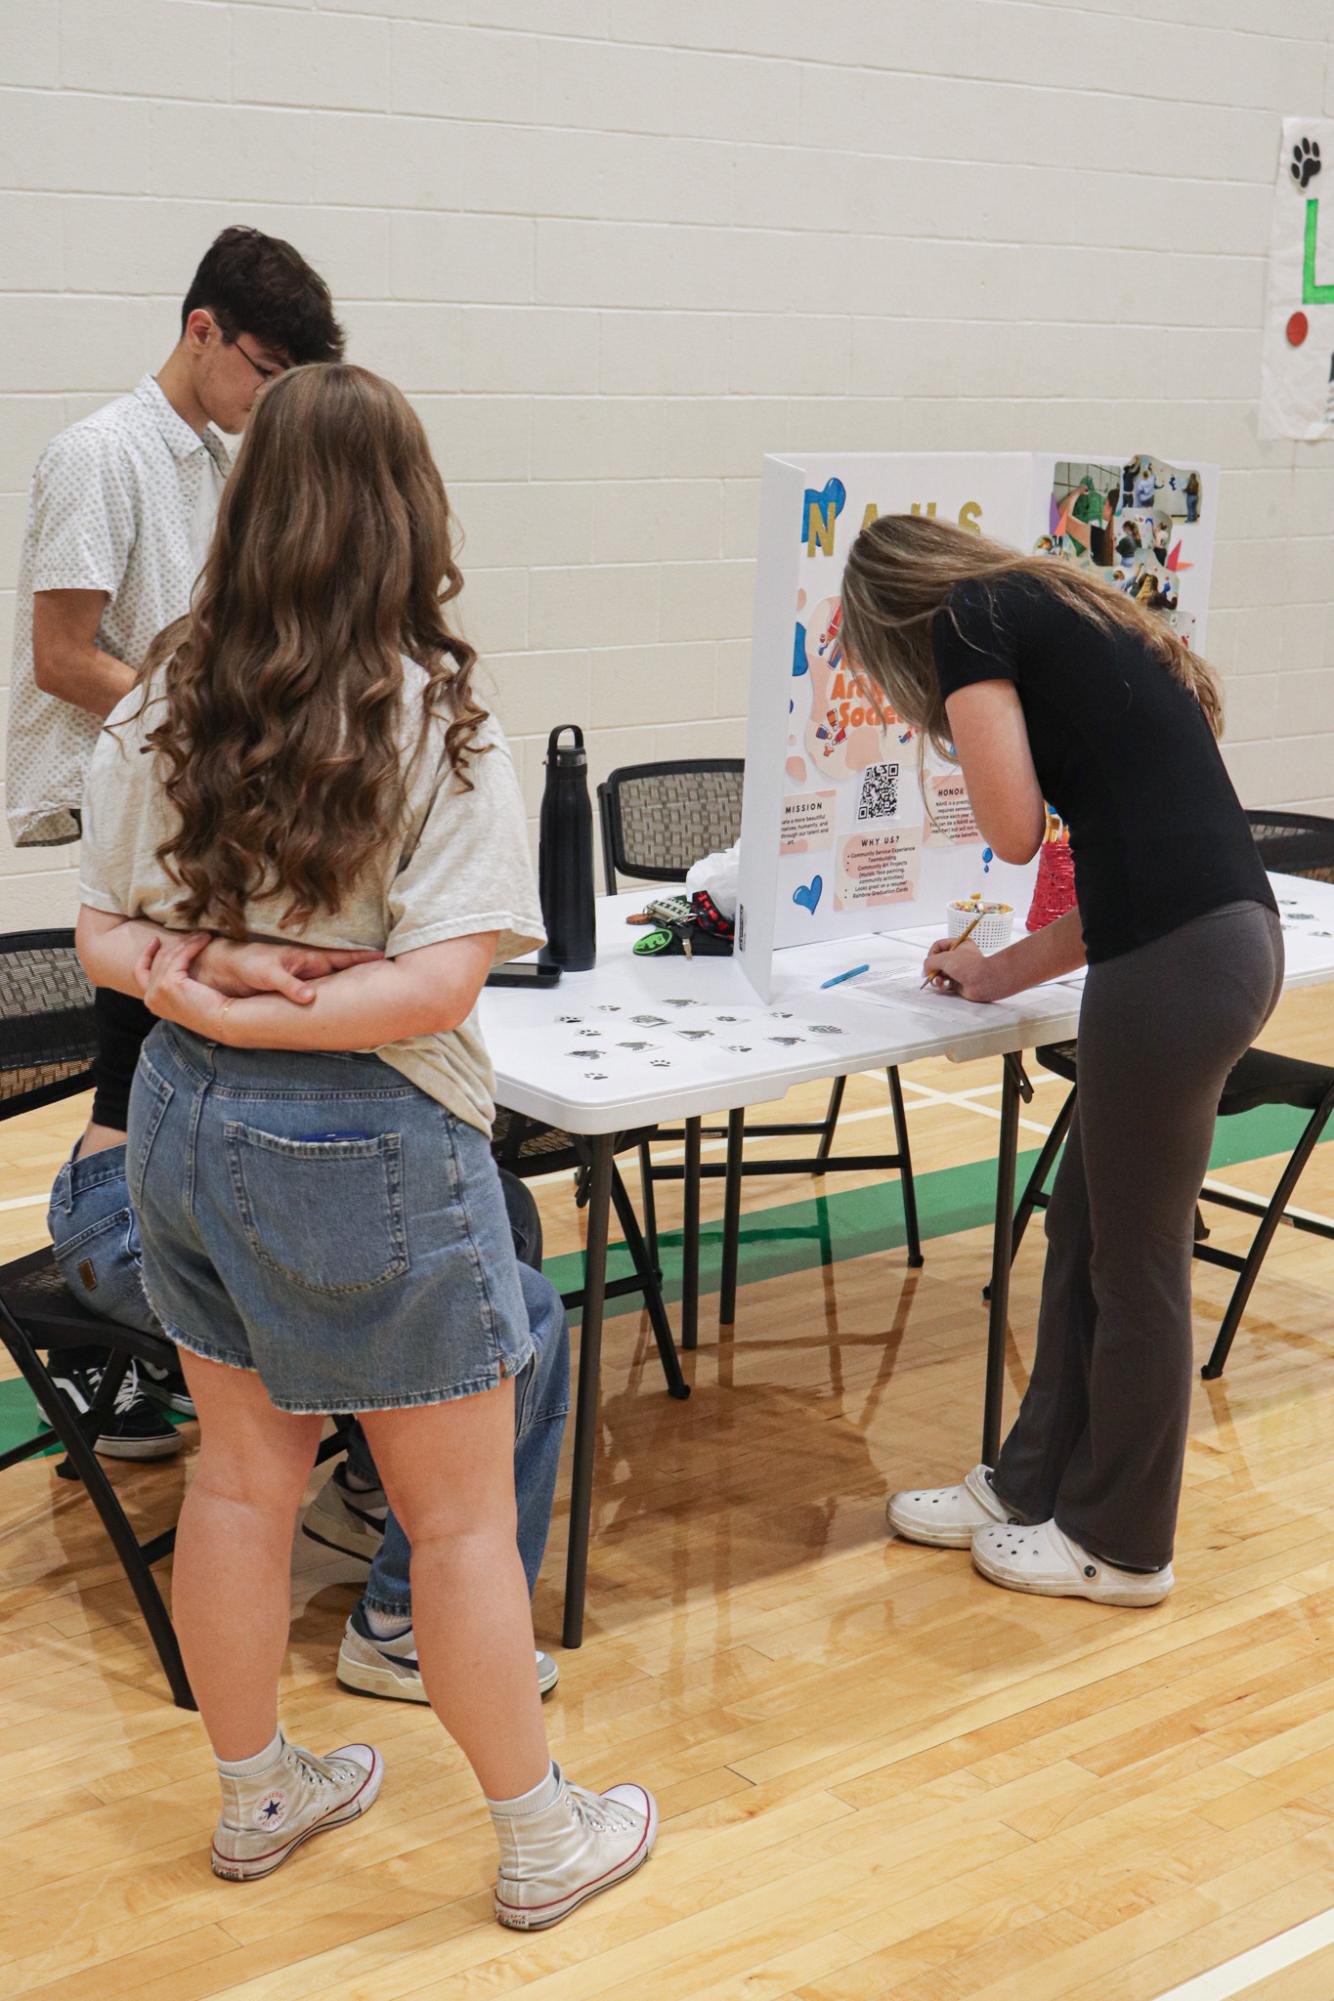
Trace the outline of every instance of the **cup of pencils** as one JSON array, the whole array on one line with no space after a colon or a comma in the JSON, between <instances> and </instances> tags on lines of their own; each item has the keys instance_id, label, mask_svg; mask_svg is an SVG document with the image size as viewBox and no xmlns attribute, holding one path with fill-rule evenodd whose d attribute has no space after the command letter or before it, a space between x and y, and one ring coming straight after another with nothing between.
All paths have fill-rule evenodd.
<instances>
[{"instance_id":1,"label":"cup of pencils","mask_svg":"<svg viewBox=\"0 0 1334 2001\"><path fill-rule=\"evenodd\" d=\"M947 907L948 937L961 942L966 934L986 955L1003 949L1010 941L1013 925L1013 907L1007 903L987 901L975 892L971 897L954 900Z\"/></svg>"}]
</instances>

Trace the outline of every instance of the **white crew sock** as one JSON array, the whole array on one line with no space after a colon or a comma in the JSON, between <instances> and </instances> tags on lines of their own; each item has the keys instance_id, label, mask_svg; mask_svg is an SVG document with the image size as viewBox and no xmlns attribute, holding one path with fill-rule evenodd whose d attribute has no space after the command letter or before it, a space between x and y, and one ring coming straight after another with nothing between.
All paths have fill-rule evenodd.
<instances>
[{"instance_id":1,"label":"white crew sock","mask_svg":"<svg viewBox=\"0 0 1334 2001\"><path fill-rule=\"evenodd\" d=\"M558 1767L552 1764L546 1777L528 1792L510 1799L500 1800L487 1799L487 1805L493 1817L507 1820L521 1818L542 1812L554 1804L559 1792L560 1772Z\"/></svg>"},{"instance_id":2,"label":"white crew sock","mask_svg":"<svg viewBox=\"0 0 1334 2001\"><path fill-rule=\"evenodd\" d=\"M279 1762L284 1746L284 1736L280 1726L271 1743L262 1750L249 1758L237 1761L216 1760L220 1775L231 1778L248 1778L260 1775Z\"/></svg>"},{"instance_id":3,"label":"white crew sock","mask_svg":"<svg viewBox=\"0 0 1334 2001\"><path fill-rule=\"evenodd\" d=\"M372 1637L385 1640L397 1638L411 1628L411 1617L383 1611L373 1606L367 1606L364 1613Z\"/></svg>"}]
</instances>

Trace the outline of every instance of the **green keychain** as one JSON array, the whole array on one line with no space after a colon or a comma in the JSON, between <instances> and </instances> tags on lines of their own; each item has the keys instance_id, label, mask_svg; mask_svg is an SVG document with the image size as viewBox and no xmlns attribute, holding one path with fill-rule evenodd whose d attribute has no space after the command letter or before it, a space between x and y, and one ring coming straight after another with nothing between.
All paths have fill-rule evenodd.
<instances>
[{"instance_id":1,"label":"green keychain","mask_svg":"<svg viewBox=\"0 0 1334 2001\"><path fill-rule=\"evenodd\" d=\"M633 951L636 956L653 956L672 949L677 943L675 935L669 928L660 928L647 932L634 943Z\"/></svg>"}]
</instances>

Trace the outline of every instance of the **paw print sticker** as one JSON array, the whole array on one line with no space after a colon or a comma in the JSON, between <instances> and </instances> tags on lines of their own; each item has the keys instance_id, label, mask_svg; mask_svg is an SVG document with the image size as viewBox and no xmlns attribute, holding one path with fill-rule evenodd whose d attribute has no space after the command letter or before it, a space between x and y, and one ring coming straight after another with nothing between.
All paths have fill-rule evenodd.
<instances>
[{"instance_id":1,"label":"paw print sticker","mask_svg":"<svg viewBox=\"0 0 1334 2001\"><path fill-rule=\"evenodd\" d=\"M1321 171L1322 165L1319 142L1303 137L1294 148L1290 171L1300 190L1305 190L1309 184Z\"/></svg>"},{"instance_id":2,"label":"paw print sticker","mask_svg":"<svg viewBox=\"0 0 1334 2001\"><path fill-rule=\"evenodd\" d=\"M671 1067L668 1059L658 1058L651 1058L651 1067L658 1067L662 1068Z\"/></svg>"}]
</instances>

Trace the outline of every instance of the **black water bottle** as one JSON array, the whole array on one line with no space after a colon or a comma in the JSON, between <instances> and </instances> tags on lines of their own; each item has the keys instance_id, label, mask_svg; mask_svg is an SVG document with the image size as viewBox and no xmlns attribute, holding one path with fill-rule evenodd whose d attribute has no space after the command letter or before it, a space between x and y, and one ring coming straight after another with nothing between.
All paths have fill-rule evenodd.
<instances>
[{"instance_id":1,"label":"black water bottle","mask_svg":"<svg viewBox=\"0 0 1334 2001\"><path fill-rule=\"evenodd\" d=\"M596 957L592 818L587 779L587 760L582 730L576 725L562 725L550 732L539 827L539 885L541 906L548 939L539 962L569 971L589 970ZM557 741L567 729L575 739L571 747Z\"/></svg>"}]
</instances>

